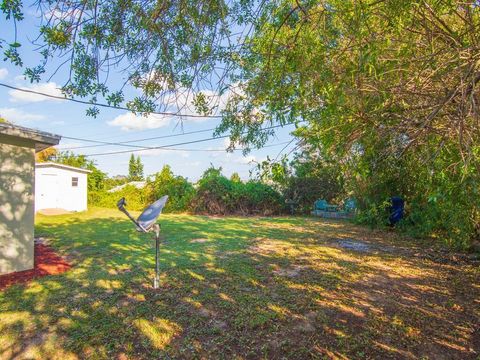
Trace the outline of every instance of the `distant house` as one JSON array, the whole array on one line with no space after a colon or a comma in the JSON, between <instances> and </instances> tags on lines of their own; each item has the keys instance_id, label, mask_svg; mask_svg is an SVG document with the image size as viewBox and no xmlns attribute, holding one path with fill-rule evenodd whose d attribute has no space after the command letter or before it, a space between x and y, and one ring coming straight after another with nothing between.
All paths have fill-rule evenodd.
<instances>
[{"instance_id":1,"label":"distant house","mask_svg":"<svg viewBox=\"0 0 480 360\"><path fill-rule=\"evenodd\" d=\"M106 192L113 193L121 190L127 186L132 186L138 189L141 189L145 187L146 185L146 181L132 181L115 187Z\"/></svg>"},{"instance_id":2,"label":"distant house","mask_svg":"<svg viewBox=\"0 0 480 360\"><path fill-rule=\"evenodd\" d=\"M60 136L18 126L6 123L0 123L0 274L31 269L34 265L34 207L35 153L59 143Z\"/></svg>"},{"instance_id":3,"label":"distant house","mask_svg":"<svg viewBox=\"0 0 480 360\"><path fill-rule=\"evenodd\" d=\"M83 211L87 210L87 176L92 171L84 169L50 162L36 164L35 183L35 211L47 209L63 209L69 211Z\"/></svg>"}]
</instances>

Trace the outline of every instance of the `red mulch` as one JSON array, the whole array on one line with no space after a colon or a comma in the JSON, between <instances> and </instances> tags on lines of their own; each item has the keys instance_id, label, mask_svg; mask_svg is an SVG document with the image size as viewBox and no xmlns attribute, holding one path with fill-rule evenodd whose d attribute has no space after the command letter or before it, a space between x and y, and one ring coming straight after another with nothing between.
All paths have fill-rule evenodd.
<instances>
[{"instance_id":1,"label":"red mulch","mask_svg":"<svg viewBox=\"0 0 480 360\"><path fill-rule=\"evenodd\" d=\"M50 246L40 243L35 242L34 249L34 269L16 272L3 275L0 275L0 291L12 285L27 282L35 278L38 278L43 276L59 274L64 272L71 268L71 265L59 256L55 252Z\"/></svg>"}]
</instances>

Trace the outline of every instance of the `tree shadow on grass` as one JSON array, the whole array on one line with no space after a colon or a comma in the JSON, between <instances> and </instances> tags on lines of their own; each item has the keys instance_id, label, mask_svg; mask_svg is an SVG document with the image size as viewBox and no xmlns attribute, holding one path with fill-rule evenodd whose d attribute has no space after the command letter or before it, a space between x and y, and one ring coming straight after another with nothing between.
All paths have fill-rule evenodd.
<instances>
[{"instance_id":1,"label":"tree shadow on grass","mask_svg":"<svg viewBox=\"0 0 480 360\"><path fill-rule=\"evenodd\" d=\"M15 286L0 294L0 357L66 358L84 357L107 358L145 358L184 357L229 358L236 356L251 358L367 357L414 358L424 356L435 358L475 358L474 325L479 320L478 305L474 302L479 289L472 287L479 273L387 253L361 254L331 246L330 238L369 237L369 241L382 241L382 236L348 224L287 218L261 219L166 216L160 219L165 240L161 250L161 289L155 292L151 287L154 261L153 243L149 237L135 232L130 222L116 217L86 218L80 215L73 218L46 219L37 226L37 235L45 236L55 248L73 262L75 268L62 275L40 279L26 286Z\"/></svg>"}]
</instances>

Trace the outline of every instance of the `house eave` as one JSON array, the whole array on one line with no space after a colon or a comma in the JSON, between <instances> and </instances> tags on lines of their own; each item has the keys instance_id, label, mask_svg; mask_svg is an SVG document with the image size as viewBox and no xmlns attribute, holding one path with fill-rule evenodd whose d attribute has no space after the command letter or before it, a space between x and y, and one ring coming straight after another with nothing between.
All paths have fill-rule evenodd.
<instances>
[{"instance_id":1,"label":"house eave","mask_svg":"<svg viewBox=\"0 0 480 360\"><path fill-rule=\"evenodd\" d=\"M61 136L54 134L38 130L23 127L6 123L0 123L0 134L6 137L15 138L19 138L25 140L34 144L35 152L38 152L55 145L58 145L61 139Z\"/></svg>"}]
</instances>

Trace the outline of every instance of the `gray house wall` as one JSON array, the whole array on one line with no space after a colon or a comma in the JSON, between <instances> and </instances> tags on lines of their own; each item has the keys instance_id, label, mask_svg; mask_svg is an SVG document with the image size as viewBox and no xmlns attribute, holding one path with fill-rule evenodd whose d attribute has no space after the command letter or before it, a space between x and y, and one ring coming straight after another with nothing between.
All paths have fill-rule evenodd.
<instances>
[{"instance_id":1,"label":"gray house wall","mask_svg":"<svg viewBox=\"0 0 480 360\"><path fill-rule=\"evenodd\" d=\"M14 138L0 134L0 274L31 269L34 265L34 198L35 142L19 138Z\"/></svg>"}]
</instances>

